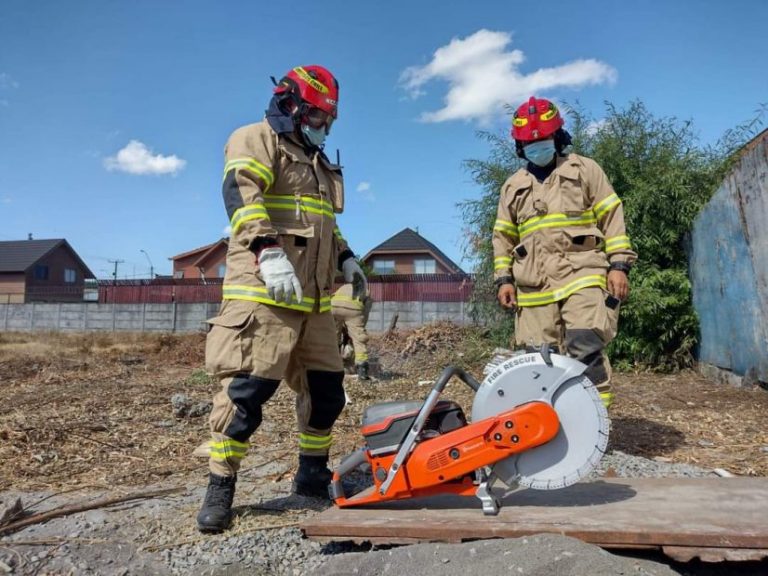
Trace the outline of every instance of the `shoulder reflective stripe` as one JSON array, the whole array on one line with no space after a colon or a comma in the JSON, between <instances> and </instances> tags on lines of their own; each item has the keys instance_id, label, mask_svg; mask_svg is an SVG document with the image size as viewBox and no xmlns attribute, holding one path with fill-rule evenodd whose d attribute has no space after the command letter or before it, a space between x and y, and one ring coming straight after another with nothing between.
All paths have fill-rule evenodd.
<instances>
[{"instance_id":1,"label":"shoulder reflective stripe","mask_svg":"<svg viewBox=\"0 0 768 576\"><path fill-rule=\"evenodd\" d=\"M333 439L331 435L323 436L319 436L303 433L299 433L299 444L300 448L313 449L322 449L330 447L333 443Z\"/></svg>"},{"instance_id":2,"label":"shoulder reflective stripe","mask_svg":"<svg viewBox=\"0 0 768 576\"><path fill-rule=\"evenodd\" d=\"M233 233L237 232L242 225L244 223L251 220L259 219L270 220L269 214L263 204L259 203L243 206L235 211L230 222Z\"/></svg>"},{"instance_id":3,"label":"shoulder reflective stripe","mask_svg":"<svg viewBox=\"0 0 768 576\"><path fill-rule=\"evenodd\" d=\"M596 219L592 210L588 210L579 215L572 216L562 213L557 213L534 217L523 222L520 226L520 232L522 238L539 229L558 227L577 226L587 226L596 224Z\"/></svg>"},{"instance_id":4,"label":"shoulder reflective stripe","mask_svg":"<svg viewBox=\"0 0 768 576\"><path fill-rule=\"evenodd\" d=\"M228 300L244 300L258 302L269 305L296 310L304 312L312 312L317 299L304 297L300 303L293 295L293 302L290 304L280 301L279 302L269 297L266 287L260 287L241 285L222 285L223 299ZM325 312L330 311L331 307L331 300L329 296L320 297L319 306L319 312Z\"/></svg>"},{"instance_id":5,"label":"shoulder reflective stripe","mask_svg":"<svg viewBox=\"0 0 768 576\"><path fill-rule=\"evenodd\" d=\"M212 459L219 461L223 461L229 458L240 459L244 458L247 453L249 445L248 443L243 443L232 439L228 439L220 442L213 441L209 442L209 452Z\"/></svg>"},{"instance_id":6,"label":"shoulder reflective stripe","mask_svg":"<svg viewBox=\"0 0 768 576\"><path fill-rule=\"evenodd\" d=\"M271 187L274 182L274 174L268 167L252 158L237 158L227 162L224 169L224 177L231 169L245 169L251 171L264 180L267 186L267 189Z\"/></svg>"},{"instance_id":7,"label":"shoulder reflective stripe","mask_svg":"<svg viewBox=\"0 0 768 576\"><path fill-rule=\"evenodd\" d=\"M494 270L496 271L506 269L510 267L513 261L513 257L501 256L494 258Z\"/></svg>"},{"instance_id":8,"label":"shoulder reflective stripe","mask_svg":"<svg viewBox=\"0 0 768 576\"><path fill-rule=\"evenodd\" d=\"M606 288L606 277L603 275L590 275L575 280L556 290L548 292L523 293L518 290L517 298L518 302L518 306L525 307L545 305L553 303L561 300L584 288L598 286L596 287Z\"/></svg>"},{"instance_id":9,"label":"shoulder reflective stripe","mask_svg":"<svg viewBox=\"0 0 768 576\"><path fill-rule=\"evenodd\" d=\"M605 245L605 252L609 253L625 249L631 250L631 245L629 237L626 234L617 236L606 238Z\"/></svg>"},{"instance_id":10,"label":"shoulder reflective stripe","mask_svg":"<svg viewBox=\"0 0 768 576\"><path fill-rule=\"evenodd\" d=\"M611 210L621 203L621 201L617 194L613 193L606 198L596 204L593 208L594 214L595 212L595 217L599 220Z\"/></svg>"}]
</instances>

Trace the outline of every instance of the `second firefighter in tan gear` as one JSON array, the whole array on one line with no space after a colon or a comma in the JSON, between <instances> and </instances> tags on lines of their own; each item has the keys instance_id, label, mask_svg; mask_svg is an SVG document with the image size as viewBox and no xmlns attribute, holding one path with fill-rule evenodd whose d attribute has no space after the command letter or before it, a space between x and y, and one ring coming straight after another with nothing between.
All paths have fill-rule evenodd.
<instances>
[{"instance_id":1,"label":"second firefighter in tan gear","mask_svg":"<svg viewBox=\"0 0 768 576\"><path fill-rule=\"evenodd\" d=\"M500 304L516 310L515 343L519 346L550 344L588 365L586 374L596 385L605 405L609 406L614 398L610 384L611 368L603 349L616 335L620 301L626 298L628 290L626 276L636 257L625 228L622 204L599 165L591 159L564 151L571 138L563 130L559 113L552 103L542 99L532 99L519 108L513 121L513 131L520 156L528 160L528 165L511 176L502 186L493 234L495 276Z\"/></svg>"},{"instance_id":2,"label":"second firefighter in tan gear","mask_svg":"<svg viewBox=\"0 0 768 576\"><path fill-rule=\"evenodd\" d=\"M371 297L361 290L356 290L352 283L345 283L337 289L331 298L332 310L338 333L342 332L345 328L351 340L354 351L354 360L357 375L362 379L366 380L370 379L369 372L369 358L367 345L369 338L366 327L372 304Z\"/></svg>"},{"instance_id":3,"label":"second firefighter in tan gear","mask_svg":"<svg viewBox=\"0 0 768 576\"><path fill-rule=\"evenodd\" d=\"M299 467L292 490L301 495L326 497L331 474L327 465L333 425L345 405L342 363L336 341L330 294L336 272L342 270L349 281L365 277L336 225L336 214L343 210L343 185L340 167L331 163L322 151L322 142L335 116L339 88L330 72L318 65L294 68L278 83L264 121L238 128L226 142L223 193L231 228L223 290L223 302L219 315L209 321L211 328L206 341L206 370L222 383L210 416L211 432L208 491L197 520L200 531L218 532L229 526L237 472L249 449L249 439L262 422L262 408L285 378L297 392Z\"/></svg>"}]
</instances>

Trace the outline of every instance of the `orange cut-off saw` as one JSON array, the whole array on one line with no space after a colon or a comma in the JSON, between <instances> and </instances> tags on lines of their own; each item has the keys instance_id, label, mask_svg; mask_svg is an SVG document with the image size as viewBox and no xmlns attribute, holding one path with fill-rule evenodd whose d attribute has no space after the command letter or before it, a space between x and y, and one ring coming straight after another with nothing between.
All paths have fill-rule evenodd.
<instances>
[{"instance_id":1,"label":"orange cut-off saw","mask_svg":"<svg viewBox=\"0 0 768 576\"><path fill-rule=\"evenodd\" d=\"M481 383L461 368L450 366L445 369L424 401L395 401L370 406L364 412L361 431L365 440L363 447L345 458L334 472L329 489L331 499L341 508L438 494L475 495L481 500L484 514L498 514L500 502L493 492L493 484L499 479L510 488L557 489L570 485L587 476L600 461L608 442L609 422L606 410L593 383L584 375L585 365L571 358L550 352L546 346L539 351L532 353L508 353L486 367L486 377ZM449 380L456 376L475 391L470 423L458 403L439 398ZM353 471L370 469L373 484L354 494L346 495L344 478Z\"/></svg>"}]
</instances>

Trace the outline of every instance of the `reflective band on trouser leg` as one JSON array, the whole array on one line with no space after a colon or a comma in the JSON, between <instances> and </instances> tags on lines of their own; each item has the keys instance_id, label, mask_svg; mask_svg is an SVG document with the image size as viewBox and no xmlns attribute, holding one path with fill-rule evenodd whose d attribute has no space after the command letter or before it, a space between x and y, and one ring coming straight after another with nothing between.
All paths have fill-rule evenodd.
<instances>
[{"instance_id":1,"label":"reflective band on trouser leg","mask_svg":"<svg viewBox=\"0 0 768 576\"><path fill-rule=\"evenodd\" d=\"M332 435L317 435L306 433L299 433L299 443L300 453L307 454L327 454L329 449L332 444Z\"/></svg>"},{"instance_id":2,"label":"reflective band on trouser leg","mask_svg":"<svg viewBox=\"0 0 768 576\"><path fill-rule=\"evenodd\" d=\"M609 408L613 402L615 396L612 390L612 384L608 381L597 385L596 388L603 403L606 408Z\"/></svg>"},{"instance_id":3,"label":"reflective band on trouser leg","mask_svg":"<svg viewBox=\"0 0 768 576\"><path fill-rule=\"evenodd\" d=\"M219 476L234 476L239 469L240 463L247 453L249 445L249 442L239 442L224 435L214 433L213 438L209 443L209 454L210 460L209 467L211 472Z\"/></svg>"}]
</instances>

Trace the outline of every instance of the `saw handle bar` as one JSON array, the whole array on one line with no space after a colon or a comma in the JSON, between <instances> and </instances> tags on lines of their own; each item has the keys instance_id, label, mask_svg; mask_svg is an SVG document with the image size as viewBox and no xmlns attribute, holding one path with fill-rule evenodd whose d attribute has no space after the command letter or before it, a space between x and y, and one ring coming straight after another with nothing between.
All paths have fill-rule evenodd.
<instances>
[{"instance_id":1,"label":"saw handle bar","mask_svg":"<svg viewBox=\"0 0 768 576\"><path fill-rule=\"evenodd\" d=\"M480 387L480 383L460 367L448 366L442 372L417 415L413 425L397 453L385 480L379 488L379 494L385 495L406 459L412 450L428 418L437 402L440 395L451 378L456 375L476 392Z\"/></svg>"}]
</instances>

